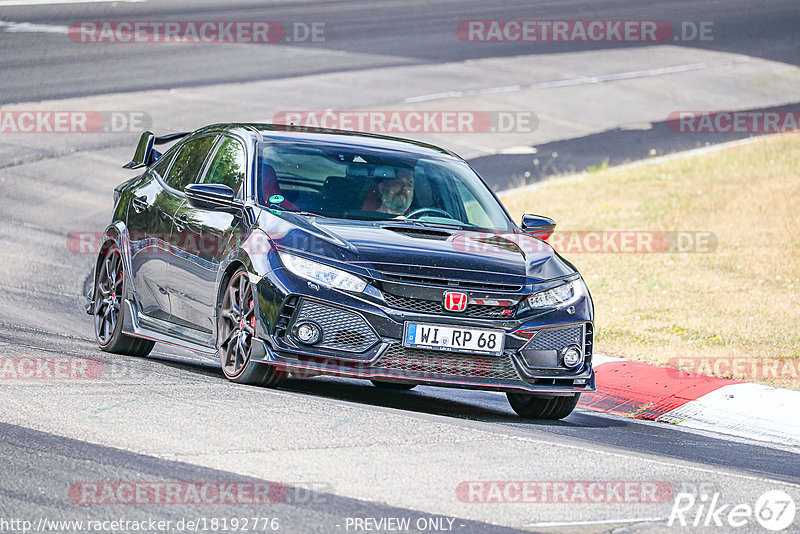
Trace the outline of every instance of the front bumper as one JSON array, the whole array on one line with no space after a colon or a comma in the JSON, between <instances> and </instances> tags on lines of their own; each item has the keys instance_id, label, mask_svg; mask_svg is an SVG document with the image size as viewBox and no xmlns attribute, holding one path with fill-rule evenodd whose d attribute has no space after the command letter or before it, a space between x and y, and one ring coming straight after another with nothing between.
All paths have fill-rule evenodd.
<instances>
[{"instance_id":1,"label":"front bumper","mask_svg":"<svg viewBox=\"0 0 800 534\"><path fill-rule=\"evenodd\" d=\"M390 295L371 286L367 292L357 295L310 285L281 269L277 269L257 282L259 305L255 343L251 358L274 365L297 377L320 374L398 382L501 391L522 391L552 395L570 395L596 389L592 365L593 327L591 302L588 296L572 305L570 311L557 310L537 315L528 313L519 318L504 319L493 317L488 312L485 317L468 316L397 309ZM402 342L404 325L407 321L504 330L505 348L501 355L495 356L404 347ZM320 342L312 346L302 345L293 334L293 327L299 320L311 320L320 325L325 333ZM582 364L575 369L567 369L558 358L565 346L579 346L584 356Z\"/></svg>"}]
</instances>

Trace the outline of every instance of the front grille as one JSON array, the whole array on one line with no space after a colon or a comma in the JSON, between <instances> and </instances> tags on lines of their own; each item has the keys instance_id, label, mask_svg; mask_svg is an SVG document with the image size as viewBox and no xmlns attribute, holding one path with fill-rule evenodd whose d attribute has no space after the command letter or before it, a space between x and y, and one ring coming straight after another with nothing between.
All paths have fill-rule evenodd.
<instances>
[{"instance_id":1,"label":"front grille","mask_svg":"<svg viewBox=\"0 0 800 534\"><path fill-rule=\"evenodd\" d=\"M503 380L519 380L519 377L508 355L504 354L498 357L408 348L404 347L401 343L392 343L375 367L395 371L418 378L461 378Z\"/></svg>"},{"instance_id":2,"label":"front grille","mask_svg":"<svg viewBox=\"0 0 800 534\"><path fill-rule=\"evenodd\" d=\"M326 305L310 300L303 300L294 323L305 320L312 321L321 327L323 334L322 339L315 347L354 352L363 352L375 345L379 339L373 330L364 318L358 314L350 311Z\"/></svg>"},{"instance_id":3,"label":"front grille","mask_svg":"<svg viewBox=\"0 0 800 534\"><path fill-rule=\"evenodd\" d=\"M398 296L384 293L384 297L388 305L393 308L429 314L443 314L457 316L463 316L477 318L513 318L516 313L516 306L505 307L500 306L469 304L464 312L450 312L445 310L441 302L421 299ZM510 310L509 314L503 315L505 310Z\"/></svg>"},{"instance_id":4,"label":"front grille","mask_svg":"<svg viewBox=\"0 0 800 534\"><path fill-rule=\"evenodd\" d=\"M571 345L583 346L582 340L583 332L583 327L580 325L563 328L554 328L541 330L537 332L530 342L525 348L527 350L560 350L565 347Z\"/></svg>"},{"instance_id":5,"label":"front grille","mask_svg":"<svg viewBox=\"0 0 800 534\"><path fill-rule=\"evenodd\" d=\"M425 285L437 286L453 288L472 289L478 291L516 292L522 289L521 285L502 284L447 278L443 278L427 276L420 276L408 274L385 272L381 271L382 275L390 279Z\"/></svg>"}]
</instances>

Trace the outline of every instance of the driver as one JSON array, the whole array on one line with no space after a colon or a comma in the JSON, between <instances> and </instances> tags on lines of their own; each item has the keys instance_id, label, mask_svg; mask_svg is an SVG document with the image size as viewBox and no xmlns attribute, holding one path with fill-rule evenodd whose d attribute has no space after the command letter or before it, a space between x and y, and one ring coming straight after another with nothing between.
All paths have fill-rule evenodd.
<instances>
[{"instance_id":1,"label":"driver","mask_svg":"<svg viewBox=\"0 0 800 534\"><path fill-rule=\"evenodd\" d=\"M362 210L367 211L376 211L396 215L404 215L408 212L414 197L414 179L413 174L410 169L398 169L394 178L387 178L377 182L377 190L368 194L363 203Z\"/></svg>"}]
</instances>

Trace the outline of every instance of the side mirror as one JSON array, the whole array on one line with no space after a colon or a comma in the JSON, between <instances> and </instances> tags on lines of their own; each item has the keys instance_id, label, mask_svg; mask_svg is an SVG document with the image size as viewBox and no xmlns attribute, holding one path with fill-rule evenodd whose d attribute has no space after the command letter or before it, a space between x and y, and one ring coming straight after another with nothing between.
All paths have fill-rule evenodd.
<instances>
[{"instance_id":1,"label":"side mirror","mask_svg":"<svg viewBox=\"0 0 800 534\"><path fill-rule=\"evenodd\" d=\"M551 236L554 231L556 224L554 220L547 217L531 214L525 214L522 218L521 227L523 231L541 239L546 240Z\"/></svg>"},{"instance_id":2,"label":"side mirror","mask_svg":"<svg viewBox=\"0 0 800 534\"><path fill-rule=\"evenodd\" d=\"M188 203L193 207L200 209L224 211L231 210L237 210L241 208L241 202L236 200L234 191L228 185L218 184L189 184L184 190Z\"/></svg>"}]
</instances>

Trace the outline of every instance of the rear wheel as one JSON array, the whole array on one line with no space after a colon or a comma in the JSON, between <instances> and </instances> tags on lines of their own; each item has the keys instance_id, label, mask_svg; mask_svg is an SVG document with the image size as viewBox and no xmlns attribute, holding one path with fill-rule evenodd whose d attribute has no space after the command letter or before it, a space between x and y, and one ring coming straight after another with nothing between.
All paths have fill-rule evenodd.
<instances>
[{"instance_id":1,"label":"rear wheel","mask_svg":"<svg viewBox=\"0 0 800 534\"><path fill-rule=\"evenodd\" d=\"M250 360L255 326L255 307L254 296L247 271L243 268L234 273L227 285L223 298L218 321L218 351L223 372L228 379L237 383L262 386L273 386L280 383L280 373L271 365Z\"/></svg>"},{"instance_id":2,"label":"rear wheel","mask_svg":"<svg viewBox=\"0 0 800 534\"><path fill-rule=\"evenodd\" d=\"M507 397L511 406L518 415L523 418L534 419L556 420L564 418L571 414L577 404L580 397L580 393L568 396L536 396L531 394L507 392Z\"/></svg>"},{"instance_id":3,"label":"rear wheel","mask_svg":"<svg viewBox=\"0 0 800 534\"><path fill-rule=\"evenodd\" d=\"M376 387L383 390L406 391L415 388L417 384L409 383L405 383L387 382L376 380L371 380L372 384Z\"/></svg>"},{"instance_id":4,"label":"rear wheel","mask_svg":"<svg viewBox=\"0 0 800 534\"><path fill-rule=\"evenodd\" d=\"M136 356L145 356L150 353L155 343L149 340L126 335L122 331L125 309L123 305L125 284L126 284L122 258L120 251L115 247L108 250L98 268L98 272L96 276L93 313L96 339L101 350L114 353Z\"/></svg>"}]
</instances>

